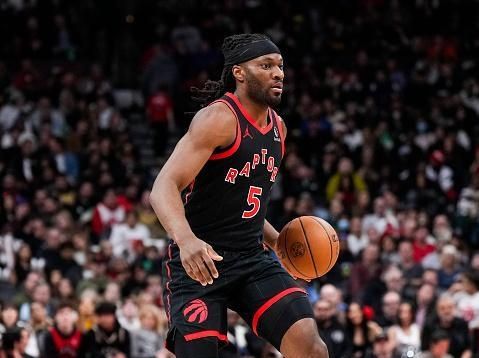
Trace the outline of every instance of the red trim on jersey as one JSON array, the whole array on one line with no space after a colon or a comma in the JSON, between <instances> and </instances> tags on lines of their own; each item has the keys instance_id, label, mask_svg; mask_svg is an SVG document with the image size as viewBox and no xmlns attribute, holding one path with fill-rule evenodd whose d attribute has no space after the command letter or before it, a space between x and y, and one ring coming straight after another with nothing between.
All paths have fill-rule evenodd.
<instances>
[{"instance_id":1,"label":"red trim on jersey","mask_svg":"<svg viewBox=\"0 0 479 358\"><path fill-rule=\"evenodd\" d=\"M289 294L293 293L294 292L301 292L306 293L306 291L298 287L293 287L288 289L287 289L280 292L271 298L262 305L255 313L253 317L252 323L252 327L253 331L258 336L257 329L258 322L262 315L273 305L281 299Z\"/></svg>"},{"instance_id":2,"label":"red trim on jersey","mask_svg":"<svg viewBox=\"0 0 479 358\"><path fill-rule=\"evenodd\" d=\"M237 115L231 104L224 100L220 99L211 103L210 105L214 103L220 102L223 103L228 106L228 107L236 117L237 125L236 135L235 140L232 146L223 152L215 153L210 156L209 160L214 160L223 159L229 157L235 153L239 147L241 142L241 129Z\"/></svg>"},{"instance_id":3,"label":"red trim on jersey","mask_svg":"<svg viewBox=\"0 0 479 358\"><path fill-rule=\"evenodd\" d=\"M167 300L166 305L167 303L166 311L167 317L169 322L171 322L171 310L170 297L172 293L170 287L169 288L170 283L172 280L171 275L171 271L169 265L172 259L171 250L171 244L169 244L168 249L168 259L165 264L167 271L168 280L166 284L166 288L168 292L167 295Z\"/></svg>"},{"instance_id":4,"label":"red trim on jersey","mask_svg":"<svg viewBox=\"0 0 479 358\"><path fill-rule=\"evenodd\" d=\"M283 130L283 125L281 120L280 119L280 118L274 110L272 110L275 121L278 128L279 133L281 141L282 153L282 157L284 157L285 151L285 138Z\"/></svg>"},{"instance_id":5,"label":"red trim on jersey","mask_svg":"<svg viewBox=\"0 0 479 358\"><path fill-rule=\"evenodd\" d=\"M222 335L219 331L213 330L203 330L205 331L201 331L185 335L184 338L187 341L210 337L215 337L223 341L228 342L228 340L227 335L223 334Z\"/></svg>"},{"instance_id":6,"label":"red trim on jersey","mask_svg":"<svg viewBox=\"0 0 479 358\"><path fill-rule=\"evenodd\" d=\"M259 126L257 122L250 115L238 99L233 93L227 92L225 95L232 99L238 107L243 115L248 121L253 126L263 135L269 132L273 126L273 120L271 119L267 126L263 128Z\"/></svg>"}]
</instances>

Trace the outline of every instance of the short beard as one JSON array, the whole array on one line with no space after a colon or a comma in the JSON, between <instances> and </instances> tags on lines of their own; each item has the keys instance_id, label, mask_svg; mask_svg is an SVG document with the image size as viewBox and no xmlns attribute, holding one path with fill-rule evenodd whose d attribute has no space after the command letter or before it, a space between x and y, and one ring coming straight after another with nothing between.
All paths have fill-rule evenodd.
<instances>
[{"instance_id":1,"label":"short beard","mask_svg":"<svg viewBox=\"0 0 479 358\"><path fill-rule=\"evenodd\" d=\"M265 104L271 107L276 107L280 104L281 100L281 95L277 96L272 96L268 94L269 89L264 88L260 81L256 80L258 79L248 71L246 71L246 90L249 97L255 102L261 104Z\"/></svg>"}]
</instances>

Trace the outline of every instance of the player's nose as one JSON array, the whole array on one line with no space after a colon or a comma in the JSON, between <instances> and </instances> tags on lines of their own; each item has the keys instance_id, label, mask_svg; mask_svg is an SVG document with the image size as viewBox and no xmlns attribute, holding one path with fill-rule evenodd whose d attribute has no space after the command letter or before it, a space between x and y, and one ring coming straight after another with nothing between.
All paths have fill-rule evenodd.
<instances>
[{"instance_id":1,"label":"player's nose","mask_svg":"<svg viewBox=\"0 0 479 358\"><path fill-rule=\"evenodd\" d=\"M276 80L282 81L284 78L284 71L278 66L276 66L274 71L272 72L273 76L273 79Z\"/></svg>"}]
</instances>

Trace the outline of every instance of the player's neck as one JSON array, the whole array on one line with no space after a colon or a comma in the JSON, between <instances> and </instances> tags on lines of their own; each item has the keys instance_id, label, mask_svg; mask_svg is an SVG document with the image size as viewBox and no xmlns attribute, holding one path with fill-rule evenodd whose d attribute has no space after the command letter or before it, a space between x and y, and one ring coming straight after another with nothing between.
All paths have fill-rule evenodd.
<instances>
[{"instance_id":1,"label":"player's neck","mask_svg":"<svg viewBox=\"0 0 479 358\"><path fill-rule=\"evenodd\" d=\"M259 127L263 128L267 126L268 122L268 106L264 104L260 104L252 100L246 93L247 92L240 90L242 89L237 89L234 93L235 95L251 117L255 120Z\"/></svg>"}]
</instances>

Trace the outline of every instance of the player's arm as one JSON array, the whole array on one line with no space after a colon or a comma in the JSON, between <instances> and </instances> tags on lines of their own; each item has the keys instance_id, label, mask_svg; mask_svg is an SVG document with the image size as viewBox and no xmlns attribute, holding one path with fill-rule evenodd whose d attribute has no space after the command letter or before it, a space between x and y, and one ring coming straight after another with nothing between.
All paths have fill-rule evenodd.
<instances>
[{"instance_id":1,"label":"player's arm","mask_svg":"<svg viewBox=\"0 0 479 358\"><path fill-rule=\"evenodd\" d=\"M160 221L170 236L179 246L182 264L189 276L204 285L213 282L213 278L219 277L212 259L221 260L222 258L215 252L211 246L196 237L192 231L186 219L181 193L194 179L210 157L215 149L219 147L225 147L234 141L237 127L236 120L232 112L223 104L217 103L203 109L197 113L192 122L188 131L178 143L170 157L158 175L153 186L150 196L150 202Z\"/></svg>"},{"instance_id":2,"label":"player's arm","mask_svg":"<svg viewBox=\"0 0 479 358\"><path fill-rule=\"evenodd\" d=\"M263 235L264 233L264 241L267 246L275 251L276 251L278 237L279 235L278 231L266 220L265 219ZM279 119L282 125L283 131L284 139L286 138L287 130L286 126L284 122L281 117L278 116Z\"/></svg>"},{"instance_id":3,"label":"player's arm","mask_svg":"<svg viewBox=\"0 0 479 358\"><path fill-rule=\"evenodd\" d=\"M279 234L277 230L266 220L265 220L263 233L264 239L265 244L271 249L275 251L276 251L277 242Z\"/></svg>"}]
</instances>

